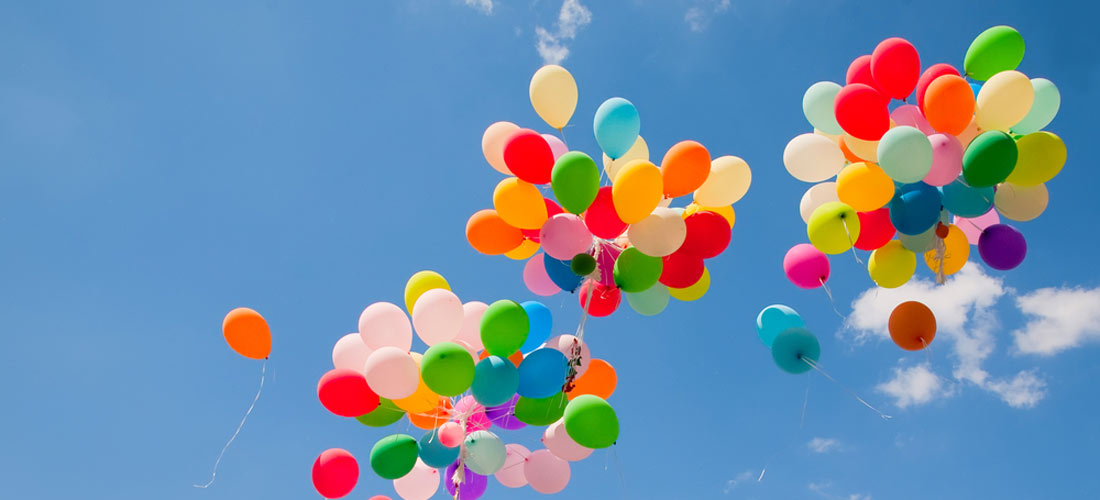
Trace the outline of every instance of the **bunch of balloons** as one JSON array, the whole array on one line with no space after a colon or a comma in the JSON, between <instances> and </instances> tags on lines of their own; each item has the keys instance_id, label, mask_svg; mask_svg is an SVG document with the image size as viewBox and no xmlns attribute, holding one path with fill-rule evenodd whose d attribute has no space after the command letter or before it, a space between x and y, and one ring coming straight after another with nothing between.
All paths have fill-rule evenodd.
<instances>
[{"instance_id":1,"label":"bunch of balloons","mask_svg":"<svg viewBox=\"0 0 1100 500\"><path fill-rule=\"evenodd\" d=\"M528 485L539 493L554 494L568 485L571 462L586 458L593 450L611 446L618 438L619 424L614 410L605 400L616 390L616 372L608 362L592 358L587 344L573 335L550 336L553 327L550 309L538 302L461 302L441 274L422 270L409 280L405 289L405 308L384 301L369 305L359 318L358 331L340 338L332 349L333 368L319 379L317 394L323 406L332 413L371 427L388 427L403 419L425 432L419 437L397 432L377 440L370 453L369 464L376 475L392 481L397 495L404 500L426 500L436 493L441 482L453 497L472 500L484 494L490 474L509 489ZM318 493L327 498L340 498L350 493L358 481L359 462L345 449L323 451L313 466L313 481ZM544 448L533 451L519 443L505 444L499 433L529 426L546 426L541 443ZM423 353L412 352L413 331L427 347Z\"/></svg>"},{"instance_id":2,"label":"bunch of balloons","mask_svg":"<svg viewBox=\"0 0 1100 500\"><path fill-rule=\"evenodd\" d=\"M878 286L891 289L907 282L915 272L919 253L940 282L964 266L975 244L984 263L997 270L1012 270L1022 262L1028 250L1024 235L999 220L1028 221L1040 216L1049 202L1045 184L1057 175L1066 161L1066 147L1057 135L1043 130L1054 118L1060 106L1060 94L1051 80L1029 77L1016 70L1024 56L1024 38L1012 27L997 26L980 33L966 52L962 73L948 63L933 64L922 71L917 49L903 38L884 39L871 54L858 57L849 65L844 86L826 81L813 84L803 96L803 112L815 131L797 136L786 145L783 160L789 174L802 181L816 183L803 196L800 209L810 244L795 245L787 254L783 262L788 279L801 288L821 287L830 275L827 254L839 254L854 248L872 252L868 261L869 275ZM914 104L907 99L915 93Z\"/></svg>"},{"instance_id":3,"label":"bunch of balloons","mask_svg":"<svg viewBox=\"0 0 1100 500\"><path fill-rule=\"evenodd\" d=\"M783 371L794 374L804 373L813 368L820 357L820 344L815 335L807 329L801 316L791 307L779 303L765 307L758 315L756 324L758 336L762 343L770 349L775 363Z\"/></svg>"},{"instance_id":4,"label":"bunch of balloons","mask_svg":"<svg viewBox=\"0 0 1100 500\"><path fill-rule=\"evenodd\" d=\"M505 122L492 123L483 135L482 150L490 166L508 177L500 181L493 192L493 208L476 212L467 221L466 236L473 248L482 253L526 261L522 276L527 287L539 297L580 290L579 302L588 315L607 316L617 309L624 293L631 308L644 315L657 315L667 306L670 296L687 302L704 296L711 282L703 261L721 254L729 245L734 218L733 204L744 196L752 180L747 162L733 155L714 158L702 144L691 140L677 143L665 154L659 167L650 161L648 145L639 134L641 125L637 109L630 101L617 97L604 101L596 111L593 126L595 139L603 151L603 172L592 157L580 151L570 151L563 139ZM559 133L576 110L578 91L573 75L559 65L547 65L535 72L530 84L530 99L536 113ZM684 208L671 208L672 199L693 194L693 201Z\"/></svg>"}]
</instances>

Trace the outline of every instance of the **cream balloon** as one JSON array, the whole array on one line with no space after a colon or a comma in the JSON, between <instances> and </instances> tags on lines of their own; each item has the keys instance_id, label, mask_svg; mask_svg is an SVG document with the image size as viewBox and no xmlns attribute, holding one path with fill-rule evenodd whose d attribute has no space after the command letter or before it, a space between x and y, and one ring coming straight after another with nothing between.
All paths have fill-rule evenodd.
<instances>
[{"instance_id":1,"label":"cream balloon","mask_svg":"<svg viewBox=\"0 0 1100 500\"><path fill-rule=\"evenodd\" d=\"M836 182L823 182L810 187L804 194L800 203L800 214L804 222L808 224L810 217L817 208L826 203L840 201L836 189Z\"/></svg>"},{"instance_id":2,"label":"cream balloon","mask_svg":"<svg viewBox=\"0 0 1100 500\"><path fill-rule=\"evenodd\" d=\"M419 367L417 361L409 352L393 346L386 346L375 350L368 358L365 365L364 374L369 386L375 393L384 398L394 400L406 398L416 392L419 381Z\"/></svg>"},{"instance_id":3,"label":"cream balloon","mask_svg":"<svg viewBox=\"0 0 1100 500\"><path fill-rule=\"evenodd\" d=\"M972 118L966 129L961 133L956 136L964 150L976 136L985 131L977 126L976 118Z\"/></svg>"},{"instance_id":4,"label":"cream balloon","mask_svg":"<svg viewBox=\"0 0 1100 500\"><path fill-rule=\"evenodd\" d=\"M737 156L722 156L712 161L710 172L705 182L695 191L694 198L697 203L703 206L717 206L730 205L741 199L747 192L751 183L751 170L747 162Z\"/></svg>"},{"instance_id":5,"label":"cream balloon","mask_svg":"<svg viewBox=\"0 0 1100 500\"><path fill-rule=\"evenodd\" d=\"M868 162L877 162L877 155L878 141L871 141L859 139L846 134L843 137L844 143L851 152L858 157Z\"/></svg>"},{"instance_id":6,"label":"cream balloon","mask_svg":"<svg viewBox=\"0 0 1100 500\"><path fill-rule=\"evenodd\" d=\"M494 169L506 175L512 175L503 158L503 150L508 138L521 127L511 122L502 121L491 124L485 131L482 140L482 149L484 157Z\"/></svg>"},{"instance_id":7,"label":"cream balloon","mask_svg":"<svg viewBox=\"0 0 1100 500\"><path fill-rule=\"evenodd\" d=\"M798 135L788 143L783 154L783 161L786 168L791 175L804 182L821 182L834 176L845 166L845 158L839 147L825 136L809 133Z\"/></svg>"},{"instance_id":8,"label":"cream balloon","mask_svg":"<svg viewBox=\"0 0 1100 500\"><path fill-rule=\"evenodd\" d=\"M1033 105L1034 97L1034 88L1029 77L1017 71L1011 70L997 73L982 85L977 96L975 110L976 125L983 130L1001 130L1005 131L1025 118Z\"/></svg>"},{"instance_id":9,"label":"cream balloon","mask_svg":"<svg viewBox=\"0 0 1100 500\"><path fill-rule=\"evenodd\" d=\"M437 491L440 484L440 471L427 465L418 458L412 470L403 477L393 480L393 485L396 492L403 500L429 500Z\"/></svg>"},{"instance_id":10,"label":"cream balloon","mask_svg":"<svg viewBox=\"0 0 1100 500\"><path fill-rule=\"evenodd\" d=\"M458 335L463 321L464 311L462 302L452 291L444 289L433 289L427 291L418 298L414 306L412 316L412 324L419 338L430 346L440 342L451 341Z\"/></svg>"},{"instance_id":11,"label":"cream balloon","mask_svg":"<svg viewBox=\"0 0 1100 500\"><path fill-rule=\"evenodd\" d=\"M663 257L671 254L680 248L686 237L687 230L685 222L678 212L672 208L658 207L652 214L641 221L629 226L627 236L631 243L641 252L652 257Z\"/></svg>"},{"instance_id":12,"label":"cream balloon","mask_svg":"<svg viewBox=\"0 0 1100 500\"><path fill-rule=\"evenodd\" d=\"M648 146L644 139L639 135L630 149L620 158L613 160L605 154L603 154L603 165L608 177L612 182L621 168L632 161L638 159L646 161L650 160L650 154Z\"/></svg>"},{"instance_id":13,"label":"cream balloon","mask_svg":"<svg viewBox=\"0 0 1100 500\"><path fill-rule=\"evenodd\" d=\"M1008 219L1021 222L1033 220L1044 212L1049 202L1049 192L1044 184L1027 187L1019 186L1009 183L998 184L994 199L994 205L999 213Z\"/></svg>"},{"instance_id":14,"label":"cream balloon","mask_svg":"<svg viewBox=\"0 0 1100 500\"><path fill-rule=\"evenodd\" d=\"M529 93L532 105L537 114L552 128L560 130L569 122L576 108L578 99L578 90L576 82L572 75L564 68L558 65L545 65L534 74L530 82Z\"/></svg>"}]
</instances>

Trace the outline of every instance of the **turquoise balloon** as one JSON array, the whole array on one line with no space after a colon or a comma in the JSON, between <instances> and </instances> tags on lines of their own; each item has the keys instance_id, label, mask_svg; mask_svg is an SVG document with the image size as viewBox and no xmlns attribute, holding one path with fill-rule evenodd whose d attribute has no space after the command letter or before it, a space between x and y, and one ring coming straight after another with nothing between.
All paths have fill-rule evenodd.
<instances>
[{"instance_id":1,"label":"turquoise balloon","mask_svg":"<svg viewBox=\"0 0 1100 500\"><path fill-rule=\"evenodd\" d=\"M421 460L427 465L434 468L442 468L446 467L455 461L458 457L460 451L460 447L456 446L452 448L444 447L440 441L437 430L433 429L425 433L418 442L418 454Z\"/></svg>"},{"instance_id":2,"label":"turquoise balloon","mask_svg":"<svg viewBox=\"0 0 1100 500\"><path fill-rule=\"evenodd\" d=\"M492 475L504 465L506 457L506 447L499 437L490 431L479 430L471 433L467 436L464 443L465 453L465 459L464 463L471 471L483 475Z\"/></svg>"},{"instance_id":3,"label":"turquoise balloon","mask_svg":"<svg viewBox=\"0 0 1100 500\"><path fill-rule=\"evenodd\" d=\"M657 284L663 269L663 260L658 257L652 257L644 254L636 248L631 246L622 252L616 260L613 269L613 276L615 283L623 292L632 293L643 292Z\"/></svg>"},{"instance_id":4,"label":"turquoise balloon","mask_svg":"<svg viewBox=\"0 0 1100 500\"><path fill-rule=\"evenodd\" d=\"M803 327L805 326L804 322L798 313L790 307L780 304L774 304L766 307L759 313L756 324L758 336L763 344L770 348L776 336L780 333L790 328Z\"/></svg>"},{"instance_id":5,"label":"turquoise balloon","mask_svg":"<svg viewBox=\"0 0 1100 500\"><path fill-rule=\"evenodd\" d=\"M816 364L820 356L820 345L815 335L805 328L796 327L788 329L780 333L774 340L771 348L774 361L780 369L792 374L803 373L812 369L811 365L804 360L808 359Z\"/></svg>"},{"instance_id":6,"label":"turquoise balloon","mask_svg":"<svg viewBox=\"0 0 1100 500\"><path fill-rule=\"evenodd\" d=\"M917 183L904 185L896 191L894 197L888 206L891 222L899 233L913 235L921 234L937 223L942 207L942 195L938 189L922 182Z\"/></svg>"},{"instance_id":7,"label":"turquoise balloon","mask_svg":"<svg viewBox=\"0 0 1100 500\"><path fill-rule=\"evenodd\" d=\"M822 81L814 84L808 88L804 95L802 103L804 115L812 126L823 132L834 135L839 135L844 132L836 120L834 109L834 104L836 96L842 88L839 84L828 81Z\"/></svg>"},{"instance_id":8,"label":"turquoise balloon","mask_svg":"<svg viewBox=\"0 0 1100 500\"><path fill-rule=\"evenodd\" d=\"M596 141L607 156L612 159L616 159L624 155L633 146L640 132L640 118L637 110L631 102L623 98L615 97L607 100L599 106L596 112L593 124Z\"/></svg>"},{"instance_id":9,"label":"turquoise balloon","mask_svg":"<svg viewBox=\"0 0 1100 500\"><path fill-rule=\"evenodd\" d=\"M925 134L915 127L905 126L897 126L886 132L879 141L877 148L878 164L891 179L904 183L915 183L925 178L931 169L933 158L931 143Z\"/></svg>"},{"instance_id":10,"label":"turquoise balloon","mask_svg":"<svg viewBox=\"0 0 1100 500\"><path fill-rule=\"evenodd\" d=\"M993 207L995 191L992 186L979 188L968 186L961 177L940 188L942 195L942 203L945 209L957 216L967 218L977 217L986 213Z\"/></svg>"},{"instance_id":11,"label":"turquoise balloon","mask_svg":"<svg viewBox=\"0 0 1100 500\"><path fill-rule=\"evenodd\" d=\"M552 314L549 308L540 302L536 301L525 301L521 305L528 315L530 328L527 339L519 350L524 353L534 351L548 339L552 330L553 319Z\"/></svg>"},{"instance_id":12,"label":"turquoise balloon","mask_svg":"<svg viewBox=\"0 0 1100 500\"><path fill-rule=\"evenodd\" d=\"M644 291L636 293L624 293L628 303L634 311L644 316L653 316L659 314L667 307L671 296L666 285L658 283Z\"/></svg>"},{"instance_id":13,"label":"turquoise balloon","mask_svg":"<svg viewBox=\"0 0 1100 500\"><path fill-rule=\"evenodd\" d=\"M1035 78L1031 80L1034 91L1034 99L1031 109L1024 119L1011 128L1012 133L1024 135L1042 130L1055 118L1060 107L1060 93L1054 83L1044 78Z\"/></svg>"},{"instance_id":14,"label":"turquoise balloon","mask_svg":"<svg viewBox=\"0 0 1100 500\"><path fill-rule=\"evenodd\" d=\"M517 391L519 384L519 377L518 370L512 362L504 358L490 355L478 362L475 368L474 380L471 386L471 392L476 401L482 405L487 407L500 405L506 403Z\"/></svg>"},{"instance_id":15,"label":"turquoise balloon","mask_svg":"<svg viewBox=\"0 0 1100 500\"><path fill-rule=\"evenodd\" d=\"M568 212L581 215L592 203L598 194L600 179L600 170L592 158L582 152L572 151L564 154L558 158L551 173L551 187L558 203Z\"/></svg>"},{"instance_id":16,"label":"turquoise balloon","mask_svg":"<svg viewBox=\"0 0 1100 500\"><path fill-rule=\"evenodd\" d=\"M560 350L544 347L527 354L519 365L519 382L517 392L521 397L536 399L546 398L561 392L569 369L569 360Z\"/></svg>"},{"instance_id":17,"label":"turquoise balloon","mask_svg":"<svg viewBox=\"0 0 1100 500\"><path fill-rule=\"evenodd\" d=\"M970 87L971 87L975 97L976 98L981 88L981 84L976 82L970 82Z\"/></svg>"}]
</instances>

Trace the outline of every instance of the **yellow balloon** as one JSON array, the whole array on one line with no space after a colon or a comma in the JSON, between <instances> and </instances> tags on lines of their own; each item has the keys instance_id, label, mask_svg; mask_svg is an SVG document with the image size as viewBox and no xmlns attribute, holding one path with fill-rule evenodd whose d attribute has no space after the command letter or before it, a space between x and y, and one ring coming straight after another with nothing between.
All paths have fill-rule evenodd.
<instances>
[{"instance_id":1,"label":"yellow balloon","mask_svg":"<svg viewBox=\"0 0 1100 500\"><path fill-rule=\"evenodd\" d=\"M699 280L694 284L685 288L676 288L668 287L669 294L678 300L687 302L697 300L703 297L709 289L710 279L709 271L705 266L703 273Z\"/></svg>"},{"instance_id":2,"label":"yellow balloon","mask_svg":"<svg viewBox=\"0 0 1100 500\"><path fill-rule=\"evenodd\" d=\"M810 218L815 210L822 205L826 203L840 201L837 195L836 182L830 181L813 185L806 191L801 199L799 208L801 217L805 223L809 223Z\"/></svg>"},{"instance_id":3,"label":"yellow balloon","mask_svg":"<svg viewBox=\"0 0 1100 500\"><path fill-rule=\"evenodd\" d=\"M540 244L529 239L524 239L520 246L504 254L507 257L514 260L525 260L537 253L540 248Z\"/></svg>"},{"instance_id":4,"label":"yellow balloon","mask_svg":"<svg viewBox=\"0 0 1100 500\"><path fill-rule=\"evenodd\" d=\"M1047 182L1055 177L1064 166L1067 156L1067 151L1064 142L1056 135L1049 132L1041 131L1025 135L1017 141L1018 157L1016 165L1006 181L1021 186L1035 186Z\"/></svg>"},{"instance_id":5,"label":"yellow balloon","mask_svg":"<svg viewBox=\"0 0 1100 500\"><path fill-rule=\"evenodd\" d=\"M873 251L868 263L868 269L871 279L879 286L885 288L896 288L908 282L915 272L916 266L916 255L904 247L899 240L891 240L882 247Z\"/></svg>"},{"instance_id":6,"label":"yellow balloon","mask_svg":"<svg viewBox=\"0 0 1100 500\"><path fill-rule=\"evenodd\" d=\"M975 137L985 131L977 126L976 118L971 118L970 123L964 131L956 136L965 151L965 149Z\"/></svg>"},{"instance_id":7,"label":"yellow balloon","mask_svg":"<svg viewBox=\"0 0 1100 500\"><path fill-rule=\"evenodd\" d=\"M893 197L895 188L893 180L884 172L882 168L872 163L861 162L848 165L839 173L836 183L836 191L839 201L846 203L858 212L869 212L885 206Z\"/></svg>"},{"instance_id":8,"label":"yellow balloon","mask_svg":"<svg viewBox=\"0 0 1100 500\"><path fill-rule=\"evenodd\" d=\"M709 175L701 186L695 191L694 198L696 202L704 206L717 206L730 205L741 199L747 192L750 186L752 177L749 165L741 158L734 156L722 156L712 161Z\"/></svg>"},{"instance_id":9,"label":"yellow balloon","mask_svg":"<svg viewBox=\"0 0 1100 500\"><path fill-rule=\"evenodd\" d=\"M999 72L991 77L980 89L976 98L975 113L976 122L978 127L985 130L1001 130L1005 131L1026 117L1032 106L1034 99L1034 88L1029 78L1022 73L1012 70Z\"/></svg>"},{"instance_id":10,"label":"yellow balloon","mask_svg":"<svg viewBox=\"0 0 1100 500\"><path fill-rule=\"evenodd\" d=\"M639 135L630 149L620 158L613 160L603 153L603 165L610 181L614 181L619 171L626 165L634 160L640 160L649 161L650 157L648 146L644 139Z\"/></svg>"},{"instance_id":11,"label":"yellow balloon","mask_svg":"<svg viewBox=\"0 0 1100 500\"><path fill-rule=\"evenodd\" d=\"M663 197L663 180L660 171L657 166L647 160L634 160L623 167L614 180L612 188L612 200L617 214L624 223L631 224L637 223L649 216L658 205Z\"/></svg>"},{"instance_id":12,"label":"yellow balloon","mask_svg":"<svg viewBox=\"0 0 1100 500\"><path fill-rule=\"evenodd\" d=\"M429 389L421 377L416 390L411 396L392 401L396 406L401 409L414 414L428 412L437 406L439 401L439 396ZM410 353L419 366L423 356L419 353Z\"/></svg>"},{"instance_id":13,"label":"yellow balloon","mask_svg":"<svg viewBox=\"0 0 1100 500\"><path fill-rule=\"evenodd\" d=\"M686 223L680 214L674 209L663 207L659 207L643 220L628 227L627 236L630 243L644 254L654 257L663 257L671 254L680 248L686 237Z\"/></svg>"},{"instance_id":14,"label":"yellow balloon","mask_svg":"<svg viewBox=\"0 0 1100 500\"><path fill-rule=\"evenodd\" d=\"M721 215L725 218L732 229L736 219L734 210L732 206L706 207L701 207L697 202L693 202L684 209L683 218L685 219L689 216L699 211L709 211L717 213Z\"/></svg>"},{"instance_id":15,"label":"yellow balloon","mask_svg":"<svg viewBox=\"0 0 1100 500\"><path fill-rule=\"evenodd\" d=\"M994 198L994 203L999 213L1006 218L1015 221L1029 221L1035 219L1045 211L1049 202L1049 194L1045 184L1025 187L1015 185L1011 183L1003 183L998 185Z\"/></svg>"},{"instance_id":16,"label":"yellow balloon","mask_svg":"<svg viewBox=\"0 0 1100 500\"><path fill-rule=\"evenodd\" d=\"M556 65L546 65L536 71L531 80L529 90L530 100L535 111L547 124L556 129L561 130L570 120L576 108L578 97L578 88L573 76L563 67Z\"/></svg>"},{"instance_id":17,"label":"yellow balloon","mask_svg":"<svg viewBox=\"0 0 1100 500\"><path fill-rule=\"evenodd\" d=\"M859 237L860 229L860 223L857 213L849 206L841 202L830 202L822 205L815 210L811 216L807 228L807 232L810 243L819 250L828 254L838 254L848 251Z\"/></svg>"},{"instance_id":18,"label":"yellow balloon","mask_svg":"<svg viewBox=\"0 0 1100 500\"><path fill-rule=\"evenodd\" d=\"M510 177L501 181L496 187L493 194L494 208L499 216L509 225L521 229L536 229L541 228L548 218L548 214L545 201L539 190L534 185L514 177Z\"/></svg>"},{"instance_id":19,"label":"yellow balloon","mask_svg":"<svg viewBox=\"0 0 1100 500\"><path fill-rule=\"evenodd\" d=\"M415 303L422 294L433 289L440 289L451 290L449 284L443 276L434 271L426 270L422 270L411 276L406 285L404 295L406 310L411 314Z\"/></svg>"},{"instance_id":20,"label":"yellow balloon","mask_svg":"<svg viewBox=\"0 0 1100 500\"><path fill-rule=\"evenodd\" d=\"M939 273L942 260L942 271L944 276L955 274L965 266L969 257L970 246L966 236L960 228L952 224L949 228L948 236L942 240L942 248L941 242L937 242L937 248L925 252L924 257L926 264L933 273ZM942 259L940 257L942 249Z\"/></svg>"},{"instance_id":21,"label":"yellow balloon","mask_svg":"<svg viewBox=\"0 0 1100 500\"><path fill-rule=\"evenodd\" d=\"M843 138L845 144L852 153L864 160L870 162L877 162L877 157L878 141L871 141L859 139L844 133Z\"/></svg>"}]
</instances>

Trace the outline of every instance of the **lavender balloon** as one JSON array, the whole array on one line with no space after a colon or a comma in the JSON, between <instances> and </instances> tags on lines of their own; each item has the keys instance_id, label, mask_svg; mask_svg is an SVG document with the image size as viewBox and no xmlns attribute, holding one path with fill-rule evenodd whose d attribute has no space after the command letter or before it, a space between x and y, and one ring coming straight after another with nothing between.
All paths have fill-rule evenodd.
<instances>
[{"instance_id":1,"label":"lavender balloon","mask_svg":"<svg viewBox=\"0 0 1100 500\"><path fill-rule=\"evenodd\" d=\"M493 424L505 430L518 430L528 425L516 419L514 413L514 408L520 396L516 393L509 401L501 405L486 408L486 415Z\"/></svg>"},{"instance_id":2,"label":"lavender balloon","mask_svg":"<svg viewBox=\"0 0 1100 500\"><path fill-rule=\"evenodd\" d=\"M483 495L487 487L488 482L487 477L473 472L468 467L464 467L463 479L461 485L457 486L460 494L456 497L460 500L475 500ZM456 492L456 486L453 479L459 463L456 461L446 468L443 478L443 481L450 496L454 497Z\"/></svg>"},{"instance_id":3,"label":"lavender balloon","mask_svg":"<svg viewBox=\"0 0 1100 500\"><path fill-rule=\"evenodd\" d=\"M1010 270L1016 267L1024 260L1027 250L1027 245L1024 237L1019 231L1012 227L1004 224L994 224L983 230L979 238L978 247L981 257L986 264L997 270Z\"/></svg>"}]
</instances>

